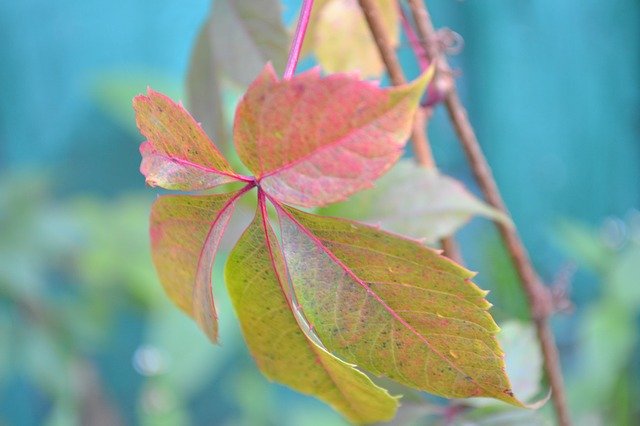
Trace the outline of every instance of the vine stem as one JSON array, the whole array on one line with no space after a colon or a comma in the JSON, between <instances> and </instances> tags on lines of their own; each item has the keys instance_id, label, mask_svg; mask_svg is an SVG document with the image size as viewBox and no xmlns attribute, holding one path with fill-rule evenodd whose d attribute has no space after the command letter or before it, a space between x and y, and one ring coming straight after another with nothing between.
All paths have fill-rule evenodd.
<instances>
[{"instance_id":1,"label":"vine stem","mask_svg":"<svg viewBox=\"0 0 640 426\"><path fill-rule=\"evenodd\" d=\"M294 35L283 77L284 81L290 79L294 74L299 58L302 46L306 33L314 1L312 0L304 0Z\"/></svg>"},{"instance_id":2,"label":"vine stem","mask_svg":"<svg viewBox=\"0 0 640 426\"><path fill-rule=\"evenodd\" d=\"M549 318L553 311L553 302L550 291L543 284L533 267L526 250L515 228L496 221L495 224L509 253L520 279L524 291L528 299L531 313L545 361L545 367L552 393L552 399L558 422L561 426L569 426L571 422L566 399L558 351L549 323ZM455 83L453 82L445 96L444 102L450 118L478 183L488 203L505 214L508 212L490 168L471 125L464 107L458 95ZM446 59L441 54L437 35L427 9L422 0L408 0L421 43L430 60L436 64L436 74L450 72Z\"/></svg>"},{"instance_id":3,"label":"vine stem","mask_svg":"<svg viewBox=\"0 0 640 426\"><path fill-rule=\"evenodd\" d=\"M388 34L378 7L374 0L359 0L359 4L364 14L386 69L394 85L401 85L406 83L406 79L391 40ZM430 110L423 108L419 108L414 118L411 137L415 155L418 164L427 169L437 169L427 136L426 128L430 114ZM451 236L442 239L440 243L445 256L461 264L461 255L456 242Z\"/></svg>"}]
</instances>

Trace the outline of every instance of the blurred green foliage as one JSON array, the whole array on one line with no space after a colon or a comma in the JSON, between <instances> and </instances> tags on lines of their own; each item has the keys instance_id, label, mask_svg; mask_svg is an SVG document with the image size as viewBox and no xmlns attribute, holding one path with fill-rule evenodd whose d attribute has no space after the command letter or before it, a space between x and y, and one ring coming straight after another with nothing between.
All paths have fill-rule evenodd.
<instances>
[{"instance_id":1,"label":"blurred green foliage","mask_svg":"<svg viewBox=\"0 0 640 426\"><path fill-rule=\"evenodd\" d=\"M580 265L593 273L600 283L597 297L578 314L578 323L571 365L568 369L570 403L579 423L628 425L637 423L640 414L637 402L640 397L640 372L638 363L640 327L640 288L637 284L640 273L640 212L634 210L629 212L625 220L618 218L608 218L599 229L590 229L578 224L565 223L560 227L559 238Z\"/></svg>"}]
</instances>

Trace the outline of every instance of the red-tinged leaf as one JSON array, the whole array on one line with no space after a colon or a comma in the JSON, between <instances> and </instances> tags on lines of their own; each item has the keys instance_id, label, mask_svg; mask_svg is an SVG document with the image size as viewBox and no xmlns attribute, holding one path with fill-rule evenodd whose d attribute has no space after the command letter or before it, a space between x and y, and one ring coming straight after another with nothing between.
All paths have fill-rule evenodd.
<instances>
[{"instance_id":1,"label":"red-tinged leaf","mask_svg":"<svg viewBox=\"0 0 640 426\"><path fill-rule=\"evenodd\" d=\"M200 126L184 108L164 95L149 89L147 96L141 95L136 97L133 103L139 130L148 140L141 145L140 150L143 158L140 169L149 185L178 190L199 190L211 188L238 179L229 165Z\"/></svg>"},{"instance_id":2,"label":"red-tinged leaf","mask_svg":"<svg viewBox=\"0 0 640 426\"><path fill-rule=\"evenodd\" d=\"M289 207L279 206L277 210L280 219L284 256L296 296L306 317L325 346L347 362L355 363L375 374L384 375L406 385L446 397L489 396L517 406L523 406L513 395L506 374L502 351L494 335L499 329L487 310L491 306L483 296L487 294L470 281L472 273L418 243L354 222L308 214Z\"/></svg>"},{"instance_id":3,"label":"red-tinged leaf","mask_svg":"<svg viewBox=\"0 0 640 426\"><path fill-rule=\"evenodd\" d=\"M318 69L295 76L289 80L279 81L271 65L267 67L249 88L237 108L234 127L234 141L240 158L261 182L261 186L267 193L281 201L307 207L317 206L342 200L361 189L368 187L398 159L406 142L419 99L430 77L427 73L415 82L404 86L384 89L346 74L336 74L321 78Z\"/></svg>"},{"instance_id":4,"label":"red-tinged leaf","mask_svg":"<svg viewBox=\"0 0 640 426\"><path fill-rule=\"evenodd\" d=\"M241 324L247 345L262 372L270 379L287 385L300 392L312 395L326 402L354 423L367 423L389 420L395 415L398 402L383 389L378 387L365 375L350 365L332 355L304 333L287 290L286 273L282 256L275 236L260 207L255 218L244 233L231 253L225 268L225 280Z\"/></svg>"},{"instance_id":5,"label":"red-tinged leaf","mask_svg":"<svg viewBox=\"0 0 640 426\"><path fill-rule=\"evenodd\" d=\"M217 341L218 327L211 286L211 275L215 254L221 238L233 211L234 201L242 192L234 193L202 196L180 195L159 197L153 205L150 222L150 231L153 260L161 282L171 300L186 313L193 317L202 329L213 342Z\"/></svg>"}]
</instances>

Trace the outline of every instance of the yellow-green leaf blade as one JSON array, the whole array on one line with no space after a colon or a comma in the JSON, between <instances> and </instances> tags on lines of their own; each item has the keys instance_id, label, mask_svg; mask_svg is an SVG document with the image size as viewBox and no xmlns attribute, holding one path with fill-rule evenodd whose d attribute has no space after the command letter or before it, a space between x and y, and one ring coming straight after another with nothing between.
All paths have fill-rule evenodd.
<instances>
[{"instance_id":1,"label":"yellow-green leaf blade","mask_svg":"<svg viewBox=\"0 0 640 426\"><path fill-rule=\"evenodd\" d=\"M221 238L233 211L233 201L237 194L226 194L201 196L181 195L159 197L153 205L150 221L150 229L152 257L161 282L167 294L176 305L193 318L212 341L217 342L218 326L211 285L211 276L214 259Z\"/></svg>"},{"instance_id":2,"label":"yellow-green leaf blade","mask_svg":"<svg viewBox=\"0 0 640 426\"><path fill-rule=\"evenodd\" d=\"M225 270L225 280L232 300L241 323L245 339L259 367L267 377L325 401L351 421L357 423L366 423L388 420L394 416L398 401L376 385L364 374L327 352L303 332L293 311L286 292L286 283L280 282L280 277L286 274L279 247L272 231L259 210L254 220L242 236L230 255Z\"/></svg>"},{"instance_id":3,"label":"yellow-green leaf blade","mask_svg":"<svg viewBox=\"0 0 640 426\"><path fill-rule=\"evenodd\" d=\"M136 114L136 120L139 130L148 139L140 147L142 158L140 170L149 185L178 190L199 190L211 188L237 179L236 175L201 127L183 107L164 95L149 89L147 95L141 95L134 98L133 104Z\"/></svg>"},{"instance_id":4,"label":"yellow-green leaf blade","mask_svg":"<svg viewBox=\"0 0 640 426\"><path fill-rule=\"evenodd\" d=\"M278 212L281 224L283 251L290 277L299 303L324 345L346 361L356 363L372 373L384 375L409 386L447 397L489 396L519 406L520 402L514 398L505 371L503 353L495 338L498 328L487 310L491 306L484 297L486 293L468 280L473 274L418 243L355 222L312 215L287 207L279 207Z\"/></svg>"},{"instance_id":5,"label":"yellow-green leaf blade","mask_svg":"<svg viewBox=\"0 0 640 426\"><path fill-rule=\"evenodd\" d=\"M385 67L364 15L357 1L353 0L332 0L322 5L317 14L317 21L312 29L314 31L309 36L313 38L316 56L323 69L330 73L337 72L358 71L365 77L378 77L383 74ZM400 17L397 0L378 0L376 7L392 46L397 47L400 40Z\"/></svg>"}]
</instances>

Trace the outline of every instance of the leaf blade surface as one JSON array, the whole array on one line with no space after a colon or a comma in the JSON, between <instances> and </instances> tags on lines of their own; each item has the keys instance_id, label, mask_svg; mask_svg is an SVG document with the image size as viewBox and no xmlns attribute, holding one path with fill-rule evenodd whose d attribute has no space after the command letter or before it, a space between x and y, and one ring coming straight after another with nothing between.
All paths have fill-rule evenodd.
<instances>
[{"instance_id":1,"label":"leaf blade surface","mask_svg":"<svg viewBox=\"0 0 640 426\"><path fill-rule=\"evenodd\" d=\"M382 374L403 384L446 397L488 396L519 406L520 402L514 398L505 371L503 354L495 338L498 327L486 310L491 306L484 297L486 293L469 281L473 274L418 243L354 222L312 215L289 207L277 208L281 226L284 256L297 299L322 342L345 361L356 363L374 374Z\"/></svg>"},{"instance_id":2,"label":"leaf blade surface","mask_svg":"<svg viewBox=\"0 0 640 426\"><path fill-rule=\"evenodd\" d=\"M419 99L430 77L429 73L407 85L383 89L345 74L336 74L321 78L317 69L300 74L289 80L279 81L272 67L268 66L250 87L238 106L234 128L234 141L239 155L245 165L256 175L265 191L282 202L311 207L342 200L361 189L371 186L371 182L387 171L400 156L409 134Z\"/></svg>"},{"instance_id":3,"label":"leaf blade surface","mask_svg":"<svg viewBox=\"0 0 640 426\"><path fill-rule=\"evenodd\" d=\"M239 193L231 193L202 196L186 195L167 195L158 198L152 207L150 222L152 257L161 282L169 298L181 309L195 320L211 341L216 342L218 335L218 326L211 285L211 274L216 252L224 231L232 215L234 202Z\"/></svg>"}]
</instances>

